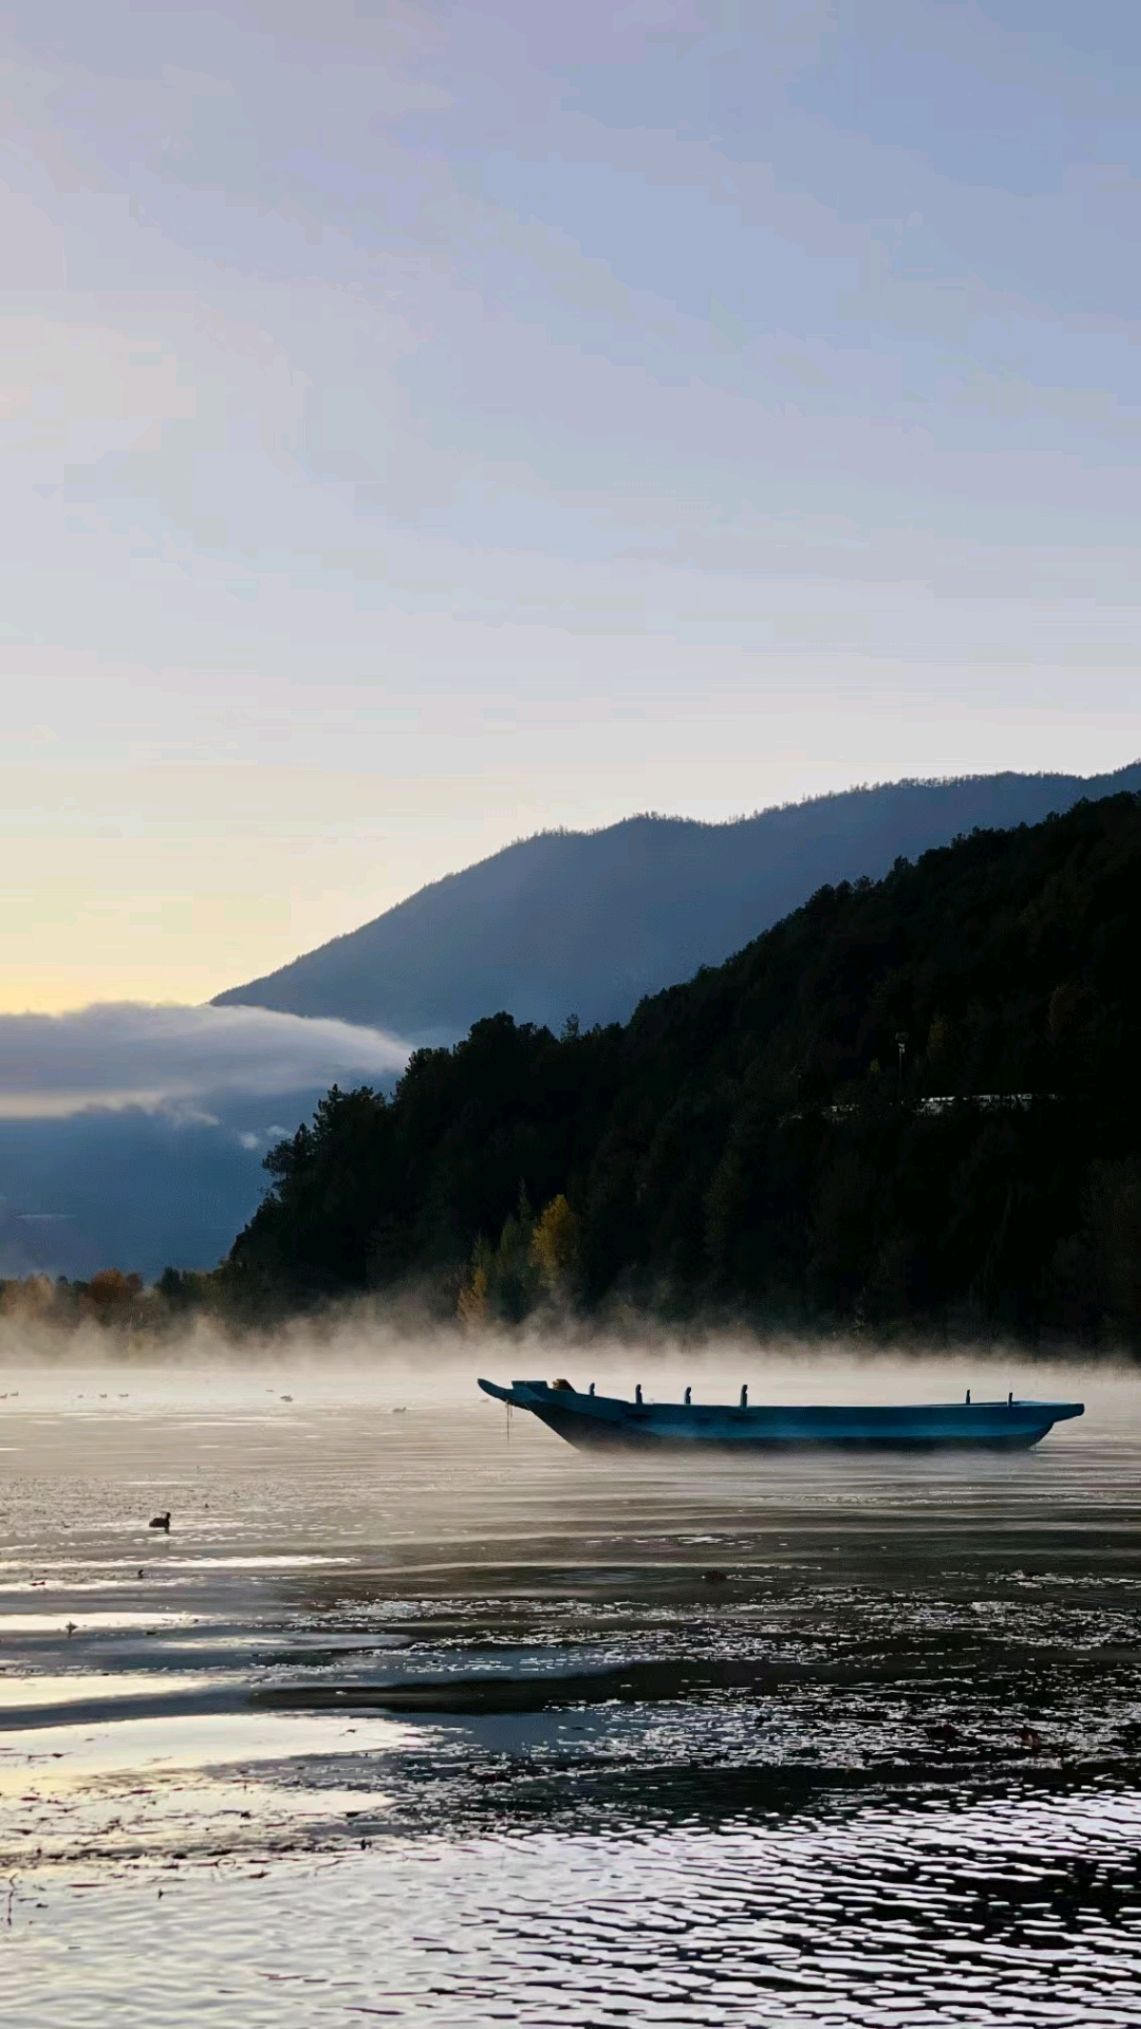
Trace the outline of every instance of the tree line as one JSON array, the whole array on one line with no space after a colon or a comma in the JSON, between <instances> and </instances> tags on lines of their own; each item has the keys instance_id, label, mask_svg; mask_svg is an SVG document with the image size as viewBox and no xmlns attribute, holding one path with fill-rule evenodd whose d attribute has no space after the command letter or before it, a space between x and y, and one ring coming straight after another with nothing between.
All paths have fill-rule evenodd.
<instances>
[{"instance_id":1,"label":"tree line","mask_svg":"<svg viewBox=\"0 0 1141 2029\"><path fill-rule=\"evenodd\" d=\"M620 1299L677 1319L720 1314L803 1327L988 1331L1141 1345L1141 1104L1138 1075L1138 899L1141 895L1141 802L1124 794L1012 832L977 832L873 881L828 887L728 962L643 1002L628 1023L559 1033L493 1013L455 1047L416 1051L394 1093L332 1090L305 1124L267 1156L270 1190L219 1274L236 1314L260 1317L360 1292L410 1289L469 1322L520 1319L543 1304L590 1313Z\"/></svg>"},{"instance_id":2,"label":"tree line","mask_svg":"<svg viewBox=\"0 0 1141 2029\"><path fill-rule=\"evenodd\" d=\"M225 1310L225 1282L221 1275L167 1268L154 1284L147 1285L139 1273L108 1266L85 1279L36 1273L0 1279L0 1322L27 1331L40 1327L66 1332L92 1326L124 1339L165 1334L191 1315L213 1307L221 1316Z\"/></svg>"}]
</instances>

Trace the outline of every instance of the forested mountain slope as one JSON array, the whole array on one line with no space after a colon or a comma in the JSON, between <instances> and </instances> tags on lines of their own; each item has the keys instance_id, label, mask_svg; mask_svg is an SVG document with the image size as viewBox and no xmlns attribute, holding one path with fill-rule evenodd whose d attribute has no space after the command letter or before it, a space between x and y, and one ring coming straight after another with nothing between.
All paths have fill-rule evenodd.
<instances>
[{"instance_id":1,"label":"forested mountain slope","mask_svg":"<svg viewBox=\"0 0 1141 2029\"><path fill-rule=\"evenodd\" d=\"M330 1094L312 1123L271 1155L272 1191L235 1246L226 1274L237 1298L253 1308L414 1281L468 1316L520 1315L545 1294L588 1309L619 1293L677 1314L707 1309L799 1322L1067 1332L1141 1342L1141 799L1121 795L1014 832L982 832L896 868L882 882L828 887L725 964L644 1002L628 1024L557 1036L499 1014L479 1022L457 1048L418 1051L391 1101L369 1092Z\"/></svg>"},{"instance_id":2,"label":"forested mountain slope","mask_svg":"<svg viewBox=\"0 0 1141 2029\"><path fill-rule=\"evenodd\" d=\"M861 789L767 811L735 823L708 825L665 817L636 817L594 833L549 833L521 841L481 863L426 888L371 922L267 976L218 996L220 1002L250 1003L304 1015L327 1015L380 1026L412 1041L453 1041L488 1009L506 1009L518 1019L560 1026L573 1010L585 1024L627 1018L641 997L723 960L827 883L885 874L898 856L912 857L976 827L1009 827L1067 809L1081 798L1141 789L1141 762L1112 775L1086 780L1073 776L1004 774L939 782L906 782Z\"/></svg>"}]
</instances>

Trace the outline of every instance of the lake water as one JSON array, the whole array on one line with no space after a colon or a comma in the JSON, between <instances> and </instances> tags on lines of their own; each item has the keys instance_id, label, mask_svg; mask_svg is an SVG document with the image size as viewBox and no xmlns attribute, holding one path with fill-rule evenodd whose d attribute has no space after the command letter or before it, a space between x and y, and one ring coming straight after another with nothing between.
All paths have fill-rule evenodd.
<instances>
[{"instance_id":1,"label":"lake water","mask_svg":"<svg viewBox=\"0 0 1141 2029\"><path fill-rule=\"evenodd\" d=\"M1141 2025L1141 1423L1138 1382L1066 1372L1008 1378L1026 1392L1084 1394L1090 1412L1028 1455L683 1463L584 1458L475 1394L470 1372L435 1375L423 1368L5 1370L0 1384L0 2019L21 2029L348 2024L701 2025L1003 2025ZM957 1395L964 1373L785 1366L635 1368L594 1359L598 1381L676 1394L685 1378L729 1400L748 1377L754 1399ZM565 1365L532 1354L488 1361L496 1374ZM169 1507L169 1539L145 1525Z\"/></svg>"}]
</instances>

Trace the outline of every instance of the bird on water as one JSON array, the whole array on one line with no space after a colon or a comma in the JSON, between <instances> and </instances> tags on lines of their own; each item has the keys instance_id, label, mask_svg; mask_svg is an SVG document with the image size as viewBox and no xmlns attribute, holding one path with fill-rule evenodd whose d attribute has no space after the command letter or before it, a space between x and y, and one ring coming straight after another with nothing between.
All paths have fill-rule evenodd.
<instances>
[{"instance_id":1,"label":"bird on water","mask_svg":"<svg viewBox=\"0 0 1141 2029\"><path fill-rule=\"evenodd\" d=\"M169 1534L171 1525L171 1510L152 1517L148 1525L152 1529L162 1531Z\"/></svg>"}]
</instances>

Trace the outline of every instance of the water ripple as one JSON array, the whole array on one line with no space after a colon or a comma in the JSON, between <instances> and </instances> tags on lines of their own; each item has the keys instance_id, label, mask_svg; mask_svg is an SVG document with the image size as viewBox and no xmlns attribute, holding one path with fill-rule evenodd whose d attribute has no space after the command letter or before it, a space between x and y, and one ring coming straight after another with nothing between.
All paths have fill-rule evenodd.
<instances>
[{"instance_id":1,"label":"water ripple","mask_svg":"<svg viewBox=\"0 0 1141 2029\"><path fill-rule=\"evenodd\" d=\"M693 1470L589 1465L532 1431L504 1443L480 1415L379 1417L346 1388L267 1415L264 1387L211 1377L209 1393L132 1374L130 1409L17 1410L20 1441L0 1457L0 1976L6 2029L189 2029L190 2023L304 2029L324 2020L542 2029L748 2025L748 2029L1027 2029L1141 2025L1141 1443L1122 1429L1029 1459ZM170 1542L147 1534L151 1511L173 1509Z\"/></svg>"}]
</instances>

